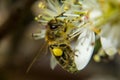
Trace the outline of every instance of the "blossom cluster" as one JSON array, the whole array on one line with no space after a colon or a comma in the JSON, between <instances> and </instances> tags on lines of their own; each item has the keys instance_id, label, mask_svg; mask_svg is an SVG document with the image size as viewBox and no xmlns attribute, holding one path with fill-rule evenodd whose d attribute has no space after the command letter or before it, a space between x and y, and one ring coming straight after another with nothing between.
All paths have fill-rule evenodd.
<instances>
[{"instance_id":1,"label":"blossom cluster","mask_svg":"<svg viewBox=\"0 0 120 80\"><path fill-rule=\"evenodd\" d=\"M118 0L78 0L43 0L42 2L41 0L38 6L40 11L38 17L34 18L42 25L40 26L45 26L50 20L56 18L56 17L67 22L69 22L73 25L78 28L80 34L76 42L75 49L76 49L80 52L78 54L76 51L76 53L79 57L80 55L79 60L76 56L75 58L75 62L79 63L78 64L77 66L81 69L84 68L89 61L94 51L94 47L101 44L101 45L97 52L99 52L93 56L94 60L97 62L101 61L101 57L105 57L107 55L109 59L113 58L117 53L120 54L120 32L119 34L120 26L120 13L119 15L120 9L120 1ZM45 34L38 33L40 34L34 34L39 37L37 39L41 38L41 36L43 36L42 39L43 38ZM100 43L96 43L99 39ZM44 28L44 33L45 33L45 29ZM82 67L80 66L83 65ZM79 54L80 53L82 54Z\"/></svg>"}]
</instances>

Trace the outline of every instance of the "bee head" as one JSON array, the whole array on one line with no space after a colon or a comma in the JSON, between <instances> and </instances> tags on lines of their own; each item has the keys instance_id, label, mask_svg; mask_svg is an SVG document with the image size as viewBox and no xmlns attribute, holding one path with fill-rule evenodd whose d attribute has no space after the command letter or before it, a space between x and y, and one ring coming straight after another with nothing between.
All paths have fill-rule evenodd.
<instances>
[{"instance_id":1,"label":"bee head","mask_svg":"<svg viewBox=\"0 0 120 80\"><path fill-rule=\"evenodd\" d=\"M49 21L48 26L50 30L55 30L63 26L64 22L60 21L62 20L55 19L51 19L53 20Z\"/></svg>"}]
</instances>

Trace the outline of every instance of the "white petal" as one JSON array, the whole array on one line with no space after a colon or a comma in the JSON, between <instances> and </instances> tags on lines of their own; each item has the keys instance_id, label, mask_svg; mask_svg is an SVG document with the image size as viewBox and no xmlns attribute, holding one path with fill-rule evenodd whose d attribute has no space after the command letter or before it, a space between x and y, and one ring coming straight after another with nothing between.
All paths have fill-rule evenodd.
<instances>
[{"instance_id":1,"label":"white petal","mask_svg":"<svg viewBox=\"0 0 120 80\"><path fill-rule=\"evenodd\" d=\"M97 1L95 0L83 0L81 1L83 5L83 8L87 9L91 9L98 8L99 7Z\"/></svg>"},{"instance_id":2,"label":"white petal","mask_svg":"<svg viewBox=\"0 0 120 80\"><path fill-rule=\"evenodd\" d=\"M76 47L75 48L76 52L75 53L76 57L75 55L75 62L78 69L79 70L83 69L88 63L89 62L93 52L94 48L95 39L95 35L94 32L91 31L87 29L84 29L78 38Z\"/></svg>"},{"instance_id":3,"label":"white petal","mask_svg":"<svg viewBox=\"0 0 120 80\"><path fill-rule=\"evenodd\" d=\"M33 38L36 40L42 39L46 36L45 35L46 30L41 30L41 32L39 33L35 33L33 34Z\"/></svg>"},{"instance_id":4,"label":"white petal","mask_svg":"<svg viewBox=\"0 0 120 80\"><path fill-rule=\"evenodd\" d=\"M101 42L102 46L106 53L110 56L115 55L113 54L117 53L117 49L114 47L114 43L113 45L111 40L107 38L101 37Z\"/></svg>"},{"instance_id":5,"label":"white petal","mask_svg":"<svg viewBox=\"0 0 120 80\"><path fill-rule=\"evenodd\" d=\"M102 14L103 13L99 10L92 10L90 13L89 17L91 17L89 18L93 20L101 16Z\"/></svg>"},{"instance_id":6,"label":"white petal","mask_svg":"<svg viewBox=\"0 0 120 80\"><path fill-rule=\"evenodd\" d=\"M51 54L50 65L51 69L54 69L56 67L57 63L57 62L54 56Z\"/></svg>"},{"instance_id":7,"label":"white petal","mask_svg":"<svg viewBox=\"0 0 120 80\"><path fill-rule=\"evenodd\" d=\"M54 11L57 12L55 9L55 6L53 1L51 0L47 0L49 8Z\"/></svg>"}]
</instances>

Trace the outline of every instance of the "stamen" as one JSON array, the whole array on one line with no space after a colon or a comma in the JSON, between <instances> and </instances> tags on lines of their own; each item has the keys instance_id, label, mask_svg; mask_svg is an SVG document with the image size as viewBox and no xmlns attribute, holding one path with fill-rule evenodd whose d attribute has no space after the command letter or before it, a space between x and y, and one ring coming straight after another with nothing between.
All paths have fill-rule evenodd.
<instances>
[{"instance_id":1,"label":"stamen","mask_svg":"<svg viewBox=\"0 0 120 80\"><path fill-rule=\"evenodd\" d=\"M70 6L64 6L64 10L66 11L70 9Z\"/></svg>"},{"instance_id":2,"label":"stamen","mask_svg":"<svg viewBox=\"0 0 120 80\"><path fill-rule=\"evenodd\" d=\"M44 9L45 7L45 6L41 1L38 5L39 8Z\"/></svg>"},{"instance_id":3,"label":"stamen","mask_svg":"<svg viewBox=\"0 0 120 80\"><path fill-rule=\"evenodd\" d=\"M38 21L39 21L42 16L42 15L39 14L36 18L35 16L35 20Z\"/></svg>"},{"instance_id":4,"label":"stamen","mask_svg":"<svg viewBox=\"0 0 120 80\"><path fill-rule=\"evenodd\" d=\"M79 17L79 15L75 14L70 14L66 13L62 15L67 16Z\"/></svg>"}]
</instances>

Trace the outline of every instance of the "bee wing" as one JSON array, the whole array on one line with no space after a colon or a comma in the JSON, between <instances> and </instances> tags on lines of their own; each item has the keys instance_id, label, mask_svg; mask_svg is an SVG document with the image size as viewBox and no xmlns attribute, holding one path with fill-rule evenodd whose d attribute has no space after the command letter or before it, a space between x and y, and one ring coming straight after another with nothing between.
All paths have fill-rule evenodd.
<instances>
[{"instance_id":1,"label":"bee wing","mask_svg":"<svg viewBox=\"0 0 120 80\"><path fill-rule=\"evenodd\" d=\"M48 47L48 44L46 43L44 43L42 47L41 49L40 47L40 49L32 61L28 67L26 71L26 73L28 73L32 66L35 62L36 60L42 56L44 55L42 53L46 54L48 50L47 51Z\"/></svg>"},{"instance_id":2,"label":"bee wing","mask_svg":"<svg viewBox=\"0 0 120 80\"><path fill-rule=\"evenodd\" d=\"M56 67L57 63L57 62L54 56L52 55L51 54L50 65L51 69L54 69Z\"/></svg>"},{"instance_id":3,"label":"bee wing","mask_svg":"<svg viewBox=\"0 0 120 80\"><path fill-rule=\"evenodd\" d=\"M93 52L94 48L95 39L95 35L94 32L93 32L90 30L86 28L84 29L83 30L82 28L81 33L78 38L76 43L77 43L75 46L75 56L76 54L75 58L75 62L78 69L79 70L83 69L88 63L89 62Z\"/></svg>"}]
</instances>

